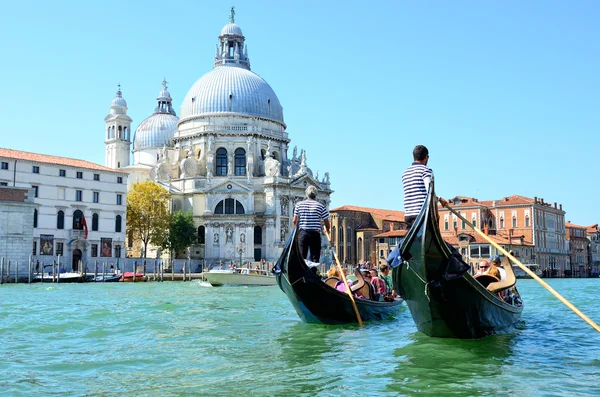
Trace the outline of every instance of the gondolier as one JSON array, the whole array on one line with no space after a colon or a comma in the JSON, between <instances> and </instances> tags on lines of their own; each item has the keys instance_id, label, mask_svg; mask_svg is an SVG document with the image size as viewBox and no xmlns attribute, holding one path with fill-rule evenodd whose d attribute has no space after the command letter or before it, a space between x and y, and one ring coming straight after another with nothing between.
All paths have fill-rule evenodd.
<instances>
[{"instance_id":1,"label":"gondolier","mask_svg":"<svg viewBox=\"0 0 600 397\"><path fill-rule=\"evenodd\" d=\"M321 247L321 221L325 223L326 233L330 233L329 211L324 205L316 201L317 189L313 186L309 186L305 191L306 199L296 204L294 211L293 226L298 225L299 233L298 237L300 251L303 259L306 259L310 247L310 260L313 262L319 262Z\"/></svg>"},{"instance_id":2,"label":"gondolier","mask_svg":"<svg viewBox=\"0 0 600 397\"><path fill-rule=\"evenodd\" d=\"M405 221L410 227L420 212L426 200L431 183L433 180L433 172L431 168L427 166L429 155L428 149L422 145L417 145L413 151L413 157L414 161L410 167L408 167L402 175L402 179L404 194ZM439 198L443 205L447 204L446 200Z\"/></svg>"}]
</instances>

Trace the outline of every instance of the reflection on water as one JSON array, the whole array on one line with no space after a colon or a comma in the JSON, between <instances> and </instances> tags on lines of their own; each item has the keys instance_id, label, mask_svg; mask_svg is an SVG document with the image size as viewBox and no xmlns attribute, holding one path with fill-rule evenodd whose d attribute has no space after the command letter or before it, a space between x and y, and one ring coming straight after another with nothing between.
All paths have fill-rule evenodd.
<instances>
[{"instance_id":1,"label":"reflection on water","mask_svg":"<svg viewBox=\"0 0 600 397\"><path fill-rule=\"evenodd\" d=\"M408 338L410 342L404 346L394 350L394 355L400 360L391 376L394 381L387 386L387 390L405 394L470 396L502 393L502 385L497 380L501 374L511 363L514 335L497 335L478 340L467 340L431 338L419 333L412 333Z\"/></svg>"}]
</instances>

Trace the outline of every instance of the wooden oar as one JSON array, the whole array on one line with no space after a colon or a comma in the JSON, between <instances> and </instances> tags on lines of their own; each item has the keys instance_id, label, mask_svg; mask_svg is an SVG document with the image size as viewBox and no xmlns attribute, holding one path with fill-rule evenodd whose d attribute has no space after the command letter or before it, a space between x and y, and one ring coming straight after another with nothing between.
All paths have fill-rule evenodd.
<instances>
[{"instance_id":1,"label":"wooden oar","mask_svg":"<svg viewBox=\"0 0 600 397\"><path fill-rule=\"evenodd\" d=\"M350 299L358 321L360 327L363 327L363 323L351 290L344 273L340 262L331 244L331 240L329 235L326 230L325 234L328 240L330 247L332 253L336 261L337 267L341 277L346 287L346 290Z\"/></svg>"},{"instance_id":2,"label":"wooden oar","mask_svg":"<svg viewBox=\"0 0 600 397\"><path fill-rule=\"evenodd\" d=\"M571 303L556 291L532 271L499 245L493 241L484 233L464 218L461 214L454 210L448 205L444 205L447 209L459 218L502 253L517 265L530 276L539 283L571 310L591 326L597 331L600 332L600 327Z\"/></svg>"}]
</instances>

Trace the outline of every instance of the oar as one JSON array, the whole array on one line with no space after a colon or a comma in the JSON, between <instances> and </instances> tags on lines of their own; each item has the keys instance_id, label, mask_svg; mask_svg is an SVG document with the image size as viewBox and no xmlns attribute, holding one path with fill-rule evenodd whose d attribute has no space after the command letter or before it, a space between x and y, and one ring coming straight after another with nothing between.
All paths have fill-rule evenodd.
<instances>
[{"instance_id":1,"label":"oar","mask_svg":"<svg viewBox=\"0 0 600 397\"><path fill-rule=\"evenodd\" d=\"M339 260L331 244L331 240L329 235L326 230L325 234L329 243L332 253L336 261L338 270L345 285L347 293L350 298L354 310L360 327L363 327L363 323L359 312L357 308L355 300L350 287L344 274L343 269Z\"/></svg>"},{"instance_id":2,"label":"oar","mask_svg":"<svg viewBox=\"0 0 600 397\"><path fill-rule=\"evenodd\" d=\"M517 265L530 276L539 283L571 310L591 326L597 331L600 332L600 327L593 321L567 300L533 272L529 268L524 265L512 255L492 240L484 233L464 218L461 214L454 210L448 205L444 205L447 209L459 218L502 253Z\"/></svg>"}]
</instances>

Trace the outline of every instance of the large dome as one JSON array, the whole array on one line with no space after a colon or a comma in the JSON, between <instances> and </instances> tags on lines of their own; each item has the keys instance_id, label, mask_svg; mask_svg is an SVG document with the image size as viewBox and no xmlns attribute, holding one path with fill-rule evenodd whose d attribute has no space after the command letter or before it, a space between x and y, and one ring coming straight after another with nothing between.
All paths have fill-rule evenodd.
<instances>
[{"instance_id":1,"label":"large dome","mask_svg":"<svg viewBox=\"0 0 600 397\"><path fill-rule=\"evenodd\" d=\"M133 151L142 150L150 148L157 148L165 146L172 146L172 140L177 129L178 116L166 113L155 113L141 122L135 132L133 144Z\"/></svg>"},{"instance_id":2,"label":"large dome","mask_svg":"<svg viewBox=\"0 0 600 397\"><path fill-rule=\"evenodd\" d=\"M240 67L223 65L215 68L197 80L185 97L181 109L181 121L201 116L229 113L236 113L246 115L263 117L275 120L283 123L283 109L275 93L266 81L251 71Z\"/></svg>"}]
</instances>

